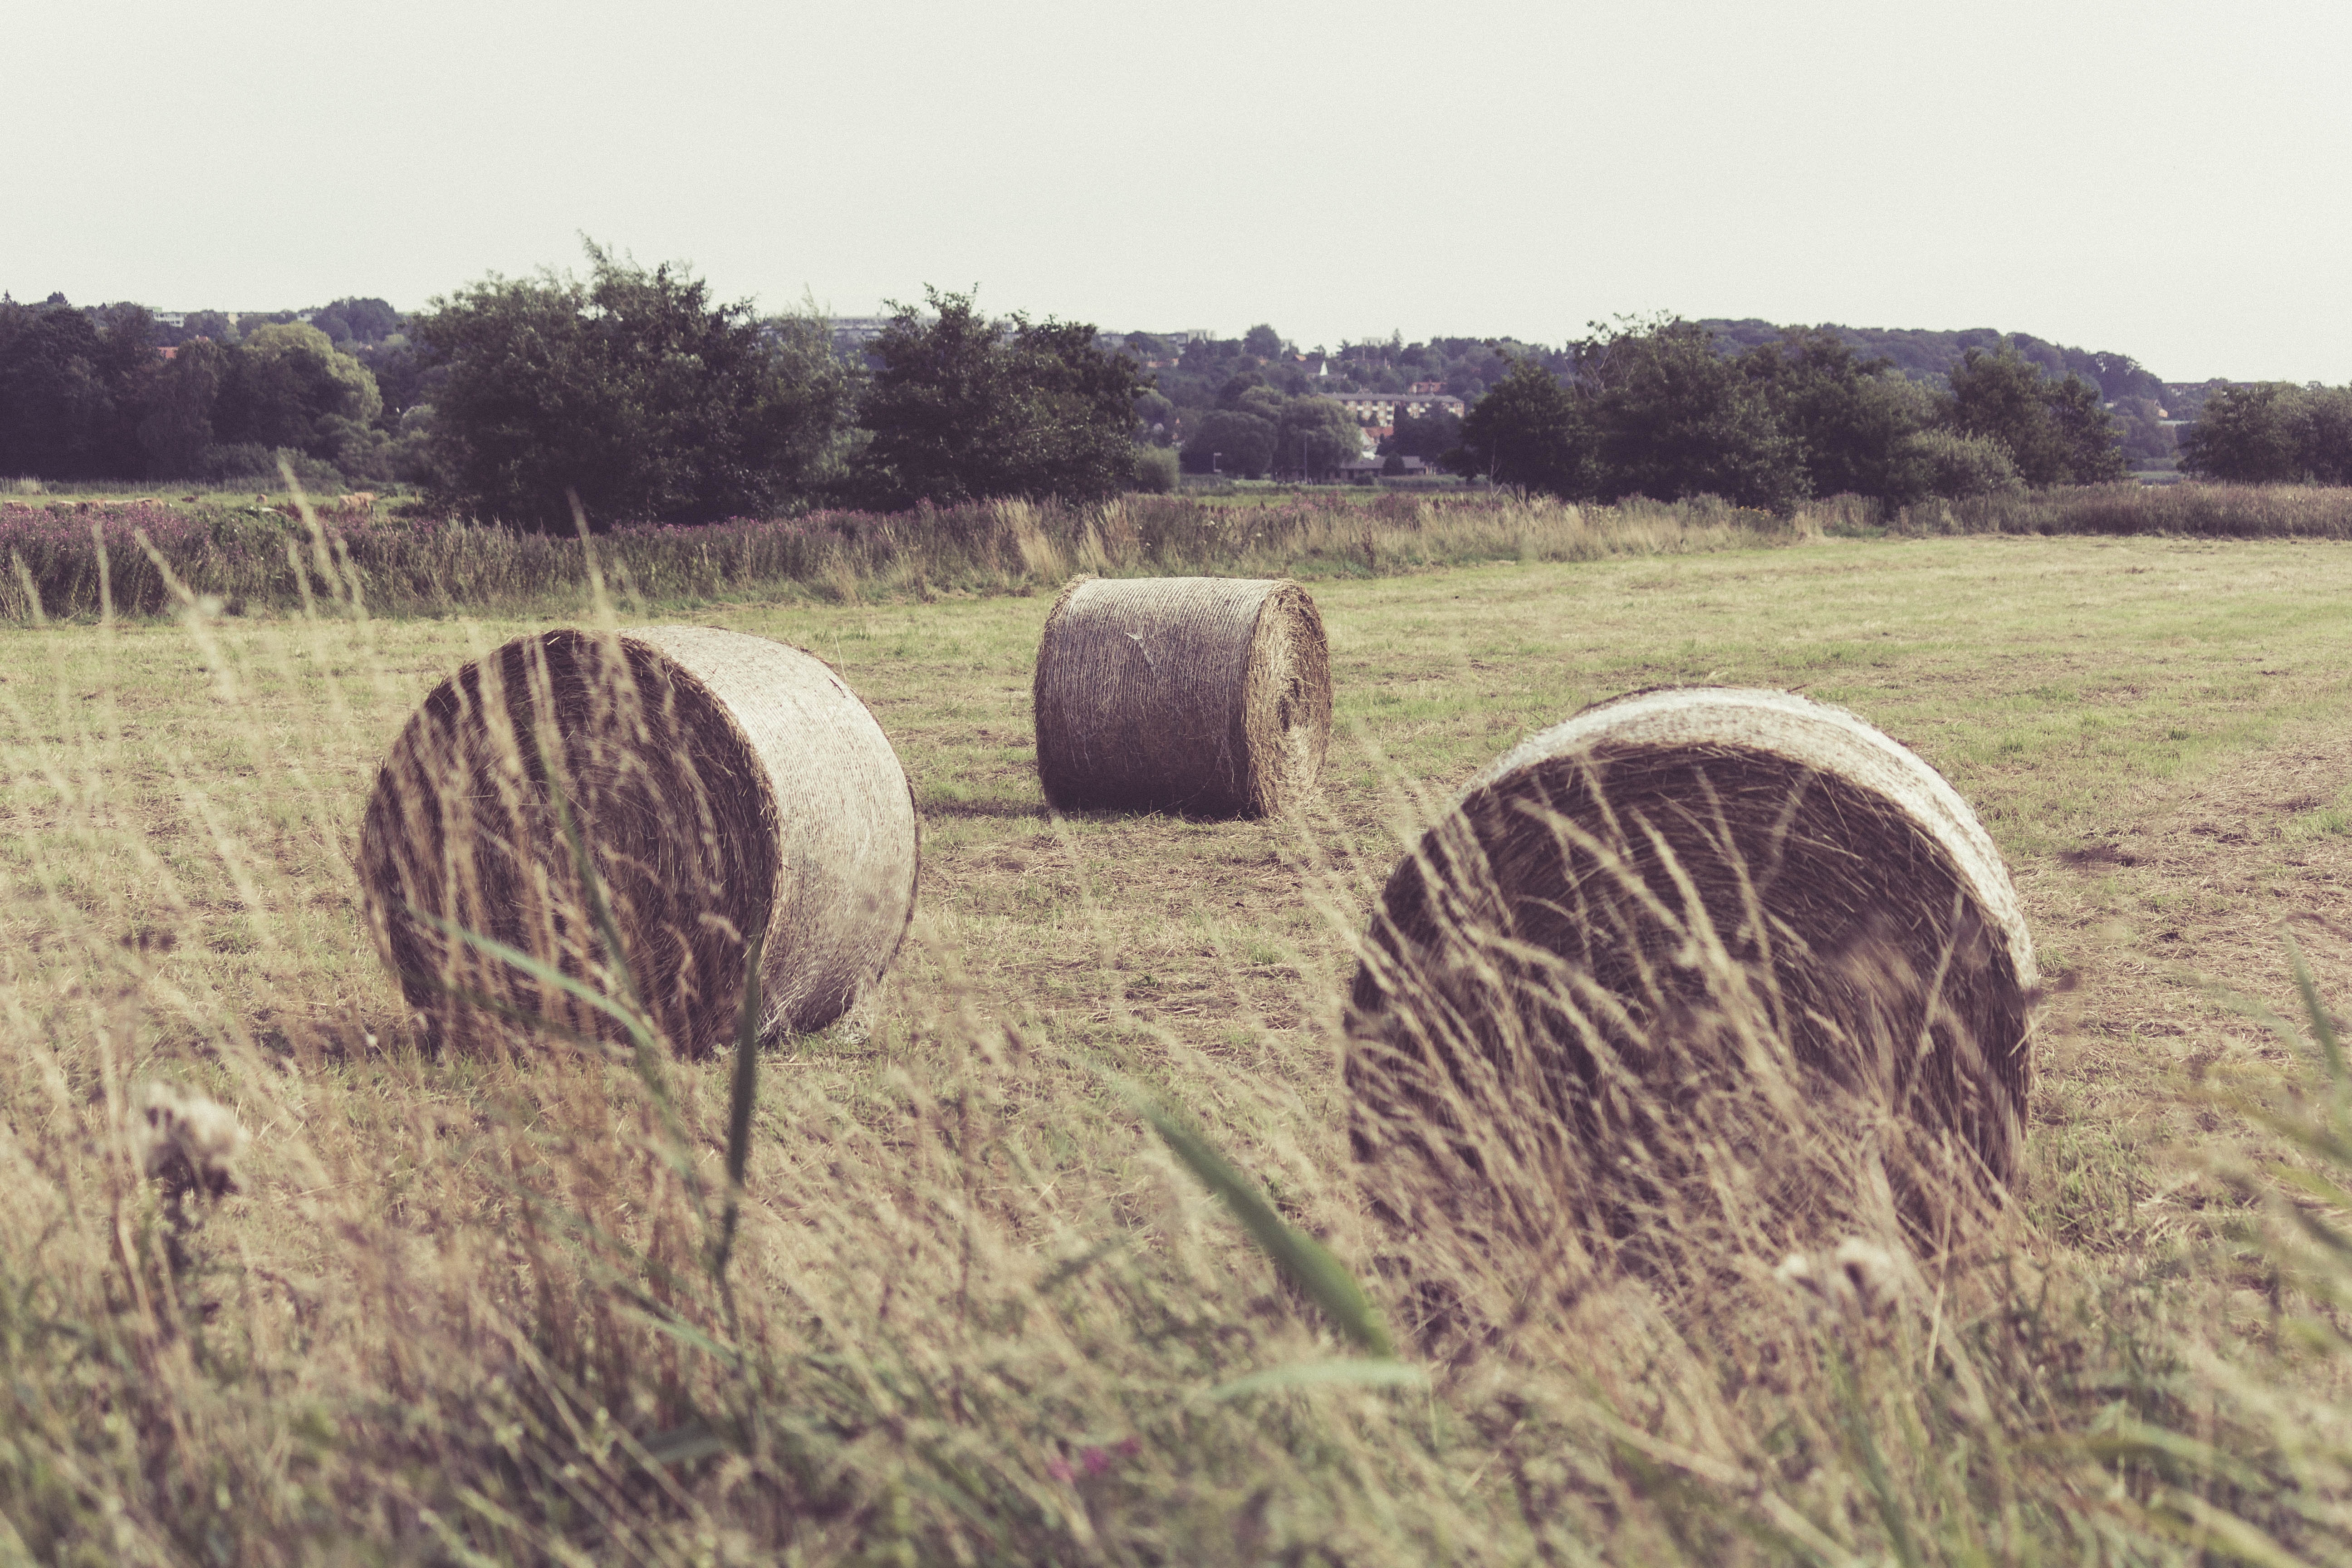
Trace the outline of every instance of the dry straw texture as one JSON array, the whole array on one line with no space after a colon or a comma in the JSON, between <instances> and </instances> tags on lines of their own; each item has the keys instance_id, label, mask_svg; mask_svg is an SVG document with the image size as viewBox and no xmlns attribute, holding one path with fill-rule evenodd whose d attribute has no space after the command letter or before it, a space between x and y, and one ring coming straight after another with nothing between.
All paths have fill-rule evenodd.
<instances>
[{"instance_id":1,"label":"dry straw texture","mask_svg":"<svg viewBox=\"0 0 2352 1568\"><path fill-rule=\"evenodd\" d=\"M1312 791L1328 745L1331 710L1328 652L1319 615L1306 590L1291 581L1192 577L1126 580L1080 578L1064 588L1046 620L1034 674L1034 707L1040 779L1047 800L1058 809L1106 808L1180 811L1205 816L1274 815Z\"/></svg>"},{"instance_id":2,"label":"dry straw texture","mask_svg":"<svg viewBox=\"0 0 2352 1568\"><path fill-rule=\"evenodd\" d=\"M540 1017L578 1033L605 1032L598 1014L446 929L449 923L494 939L609 991L625 983L607 969L588 895L560 820L566 803L593 857L644 1005L676 1047L701 1055L731 1036L740 1005L746 942L762 931L763 1032L822 1028L854 1005L891 961L912 914L918 858L916 818L907 775L868 710L820 659L777 642L723 630L664 626L606 636L570 629L513 639L438 686L412 718L383 768L365 818L358 868L379 945L408 996L446 1043L480 1045L527 1038L517 1019Z\"/></svg>"},{"instance_id":3,"label":"dry straw texture","mask_svg":"<svg viewBox=\"0 0 2352 1568\"><path fill-rule=\"evenodd\" d=\"M1898 1226L1939 1246L1980 1197L1973 1175L2013 1176L2030 1075L2035 959L2006 868L1968 805L1919 758L1849 712L1782 692L1688 688L1643 693L1601 705L1516 747L1478 779L1388 880L1351 997L1349 1079L1357 1152L1373 1163L1375 1203L1406 1229L1562 1247L1555 1208L1580 1215L1587 1230L1568 1250L1637 1256L1654 1235L1707 1230L1692 1213L1725 1205L1724 1171L1756 1187L1739 1204L1766 1228L1731 1247L1752 1258L1819 1243L1828 1226Z\"/></svg>"}]
</instances>

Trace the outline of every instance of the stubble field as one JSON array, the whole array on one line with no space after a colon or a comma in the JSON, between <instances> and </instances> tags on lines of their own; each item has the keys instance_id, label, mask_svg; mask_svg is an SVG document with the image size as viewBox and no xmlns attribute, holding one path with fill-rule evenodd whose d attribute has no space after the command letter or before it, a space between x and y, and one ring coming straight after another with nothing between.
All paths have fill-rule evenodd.
<instances>
[{"instance_id":1,"label":"stubble field","mask_svg":"<svg viewBox=\"0 0 2352 1568\"><path fill-rule=\"evenodd\" d=\"M1589 1366L1549 1366L1565 1405L1538 1419L1499 1373L1455 1370L1426 1394L1294 1394L1279 1418L1197 1391L1331 1348L1107 1085L1108 1068L1163 1093L1346 1258L1358 1234L1347 1172L1337 1012L1370 895L1431 810L1512 742L1606 696L1678 682L1785 687L1849 707L1920 752L1976 806L2018 879L2053 992L2020 1197L1979 1311L2013 1318L2019 1271L2078 1308L2073 1337L2173 1384L2210 1362L2251 1388L2282 1377L2278 1273L2219 1218L2248 1212L2224 1178L2267 1146L2208 1090L2301 1068L2241 998L2292 1011L2288 933L2339 1005L2352 983L2352 553L2342 542L1979 538L1854 542L1568 564L1509 563L1314 586L1331 641L1337 721L1321 798L1299 818L1261 823L1045 814L1032 768L1028 676L1048 597L699 609L690 618L802 645L835 664L898 748L924 819L919 912L909 943L869 1016L767 1056L739 1279L704 1292L681 1283L682 1178L642 1106L588 1069L532 1070L423 1057L359 921L350 851L373 769L416 699L464 658L543 622L309 618L0 632L5 788L0 875L8 1149L26 1200L0 1228L19 1366L0 1501L35 1553L110 1540L127 1556L295 1561L365 1555L717 1562L788 1547L810 1560L1304 1561L1573 1561L1581 1553L2025 1561L2076 1540L2118 1560L2211 1550L2188 1480L2083 1454L1954 1478L1931 1424L1887 1414L1880 1447L1914 1433L1885 1487L1812 1394L1683 1345L1670 1374L1602 1334ZM166 1265L159 1215L108 1144L135 1081L155 1076L215 1093L257 1133L238 1193ZM692 1165L716 1162L728 1064L675 1066ZM1892 1392L1937 1376L1937 1328L1826 1355L1875 1367ZM2036 1402L2023 1441L2094 1432L2103 1401L2072 1386ZM753 1384L782 1427L823 1405L789 1441L735 1410ZM1772 1473L1774 1444L1819 1426L1814 1458ZM966 1138L982 1105L1001 1160Z\"/></svg>"}]
</instances>

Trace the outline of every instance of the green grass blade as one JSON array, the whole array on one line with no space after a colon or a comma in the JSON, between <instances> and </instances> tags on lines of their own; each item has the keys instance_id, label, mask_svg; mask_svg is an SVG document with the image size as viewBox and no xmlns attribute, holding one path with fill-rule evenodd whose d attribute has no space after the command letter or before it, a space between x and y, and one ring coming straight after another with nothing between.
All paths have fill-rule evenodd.
<instances>
[{"instance_id":1,"label":"green grass blade","mask_svg":"<svg viewBox=\"0 0 2352 1568\"><path fill-rule=\"evenodd\" d=\"M2347 1084L2346 1059L2328 1012L2317 991L2316 984L2298 944L2289 936L2286 941L2292 961L2294 977L2314 1036L2321 1047L2333 1086L2341 1096L2352 1084Z\"/></svg>"},{"instance_id":2,"label":"green grass blade","mask_svg":"<svg viewBox=\"0 0 2352 1568\"><path fill-rule=\"evenodd\" d=\"M745 975L736 1032L736 1054L730 1093L726 1168L730 1184L740 1188L748 1163L751 1127L757 1085L759 1040L762 999L760 975L765 932L761 931L753 933L744 948Z\"/></svg>"},{"instance_id":3,"label":"green grass blade","mask_svg":"<svg viewBox=\"0 0 2352 1568\"><path fill-rule=\"evenodd\" d=\"M2152 1522L2167 1513L2178 1516L2183 1527L2174 1538L2195 1545L2210 1559L2218 1558L2253 1565L2257 1568L2308 1568L2307 1560L2292 1552L2254 1524L2193 1493L2173 1489L2159 1492L2150 1500L2149 1510Z\"/></svg>"},{"instance_id":4,"label":"green grass blade","mask_svg":"<svg viewBox=\"0 0 2352 1568\"><path fill-rule=\"evenodd\" d=\"M1139 1114L1205 1186L1221 1197L1264 1252L1360 1347L1374 1356L1393 1358L1397 1352L1382 1321L1358 1281L1328 1249L1282 1219L1249 1179L1200 1137L1184 1127L1135 1085L1122 1085Z\"/></svg>"},{"instance_id":5,"label":"green grass blade","mask_svg":"<svg viewBox=\"0 0 2352 1568\"><path fill-rule=\"evenodd\" d=\"M765 932L756 931L746 944L744 982L736 1030L735 1055L731 1078L725 1161L728 1186L722 1210L719 1234L712 1249L711 1273L723 1290L740 1216L742 1188L748 1163L758 1078L759 1039L762 1002L760 972Z\"/></svg>"},{"instance_id":6,"label":"green grass blade","mask_svg":"<svg viewBox=\"0 0 2352 1568\"><path fill-rule=\"evenodd\" d=\"M670 1337L681 1344L709 1356L732 1370L740 1369L743 1359L741 1351L722 1343L671 1313L654 1305L643 1304L635 1306L624 1305L617 1309L621 1314L643 1321L647 1327Z\"/></svg>"},{"instance_id":7,"label":"green grass blade","mask_svg":"<svg viewBox=\"0 0 2352 1568\"><path fill-rule=\"evenodd\" d=\"M641 1018L606 994L535 956L412 904L403 904L408 913L464 943L501 961L614 1018L635 1035L644 1027Z\"/></svg>"},{"instance_id":8,"label":"green grass blade","mask_svg":"<svg viewBox=\"0 0 2352 1568\"><path fill-rule=\"evenodd\" d=\"M515 1006L488 994L448 984L434 976L404 970L399 975L404 984L412 982L458 1002L505 1019L532 1032L551 1036L593 1055L604 1053L610 1041L572 1028L529 1010Z\"/></svg>"}]
</instances>

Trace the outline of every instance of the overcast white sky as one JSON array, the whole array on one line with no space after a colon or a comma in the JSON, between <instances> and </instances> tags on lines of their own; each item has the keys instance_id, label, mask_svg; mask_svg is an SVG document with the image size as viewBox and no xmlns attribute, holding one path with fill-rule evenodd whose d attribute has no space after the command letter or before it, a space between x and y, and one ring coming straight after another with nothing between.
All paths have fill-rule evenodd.
<instances>
[{"instance_id":1,"label":"overcast white sky","mask_svg":"<svg viewBox=\"0 0 2352 1568\"><path fill-rule=\"evenodd\" d=\"M646 260L687 259L724 295L862 315L931 284L979 289L983 308L1087 320L1108 330L1275 326L1305 346L1402 331L1563 341L1594 318L1651 310L1864 326L1994 327L2134 355L2166 378L2352 379L2352 7L2338 1L1867 3L1197 0L1192 4L878 0L835 4L210 0L57 0L7 7L7 130L0 135L0 284L18 297L258 310L374 294L405 309L487 274L578 264L583 231Z\"/></svg>"}]
</instances>

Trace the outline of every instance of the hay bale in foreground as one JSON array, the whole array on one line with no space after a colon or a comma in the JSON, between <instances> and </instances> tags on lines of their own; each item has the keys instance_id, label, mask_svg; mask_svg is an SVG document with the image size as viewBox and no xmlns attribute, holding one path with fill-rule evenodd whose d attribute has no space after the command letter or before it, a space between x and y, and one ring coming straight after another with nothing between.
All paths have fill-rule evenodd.
<instances>
[{"instance_id":1,"label":"hay bale in foreground","mask_svg":"<svg viewBox=\"0 0 2352 1568\"><path fill-rule=\"evenodd\" d=\"M1042 637L1033 690L1038 769L1045 798L1057 809L1117 808L1217 815L1273 815L1311 792L1328 746L1331 707L1328 652L1318 613L1306 591L1293 581L1206 578L1082 579L1068 584L1052 607Z\"/></svg>"},{"instance_id":2,"label":"hay bale in foreground","mask_svg":"<svg viewBox=\"0 0 2352 1568\"><path fill-rule=\"evenodd\" d=\"M606 636L569 629L515 638L442 683L413 715L382 769L363 822L358 871L383 956L446 1044L522 1044L531 1032L450 994L468 993L582 1034L614 1033L597 1012L415 917L412 906L549 961L573 976L598 976L604 958L573 857L561 833L543 758L551 756L605 887L643 999L675 1047L699 1055L731 1038L740 1011L747 941L761 931L762 1033L820 1028L851 1007L887 967L911 919L919 855L911 787L888 742L861 701L822 660L779 642L713 628L662 626Z\"/></svg>"},{"instance_id":3,"label":"hay bale in foreground","mask_svg":"<svg viewBox=\"0 0 2352 1568\"><path fill-rule=\"evenodd\" d=\"M1352 992L1349 1070L1360 1158L1414 1151L1453 1172L1492 1172L1519 1154L1439 1150L1494 1104L1536 1107L1593 1154L1576 1180L1597 1193L1643 1165L1646 1213L1673 1182L1677 1137L1704 1137L1717 1152L1798 1127L1822 1104L1884 1110L1893 1126L1951 1131L2000 1182L2013 1176L2028 1090L2037 973L2029 934L2004 865L1972 811L1931 767L1852 713L1785 692L1686 688L1641 693L1597 706L1511 750L1475 782L1388 879ZM1721 1091L1740 1077L1786 1077L1748 1102L1777 1131L1752 1131Z\"/></svg>"}]
</instances>

